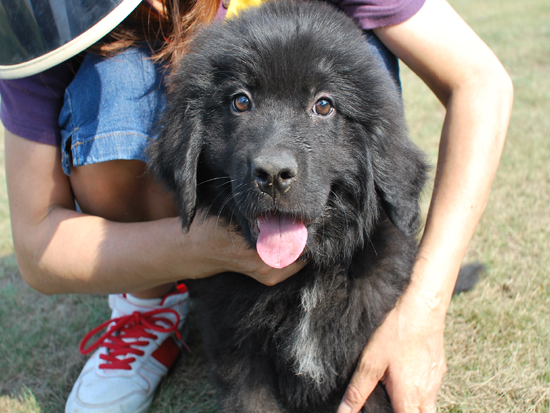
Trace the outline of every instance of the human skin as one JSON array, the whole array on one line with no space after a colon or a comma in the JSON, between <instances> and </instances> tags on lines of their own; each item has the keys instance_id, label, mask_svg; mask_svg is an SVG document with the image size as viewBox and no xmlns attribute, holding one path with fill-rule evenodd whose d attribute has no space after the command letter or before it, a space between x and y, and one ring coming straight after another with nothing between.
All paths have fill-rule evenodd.
<instances>
[{"instance_id":1,"label":"human skin","mask_svg":"<svg viewBox=\"0 0 550 413\"><path fill-rule=\"evenodd\" d=\"M166 193L150 178L141 176L145 173L145 165L129 165L134 161L116 161L93 165L74 173L73 186L61 168L60 149L55 146L37 143L17 136L5 130L6 172L15 253L21 275L30 286L45 294L76 293L104 294L109 293L131 293L143 298L159 296L177 280L206 277L222 272L231 271L244 273L267 285L272 285L295 273L304 265L298 262L278 271L264 264L255 251L248 248L240 237L214 218L197 217L188 232L183 231L179 218L173 216L174 212L171 195ZM84 197L81 186L87 181L98 181L104 172L106 186L95 184ZM109 218L74 211L73 191L83 210L102 214ZM142 171L138 179L127 171ZM133 186L139 194L134 194L127 188ZM80 172L91 175L87 178L78 176Z\"/></svg>"},{"instance_id":2,"label":"human skin","mask_svg":"<svg viewBox=\"0 0 550 413\"><path fill-rule=\"evenodd\" d=\"M378 382L382 381L385 385L396 413L436 412L436 397L446 369L443 338L446 313L459 269L467 247L485 208L504 144L513 101L513 88L510 78L495 55L444 0L427 0L421 10L405 23L374 30L382 42L426 83L446 108L446 115L442 131L433 194L410 285L366 347L337 413L358 412Z\"/></svg>"}]
</instances>

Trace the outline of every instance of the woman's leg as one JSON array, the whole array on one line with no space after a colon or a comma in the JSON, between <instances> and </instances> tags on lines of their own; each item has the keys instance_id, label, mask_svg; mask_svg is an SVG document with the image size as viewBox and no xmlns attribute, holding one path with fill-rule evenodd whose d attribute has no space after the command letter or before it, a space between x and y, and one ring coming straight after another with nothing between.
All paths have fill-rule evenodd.
<instances>
[{"instance_id":1,"label":"woman's leg","mask_svg":"<svg viewBox=\"0 0 550 413\"><path fill-rule=\"evenodd\" d=\"M73 168L70 177L71 186L75 197L82 212L98 216L117 222L131 222L150 221L179 215L172 194L164 189L148 172L144 162L137 160L114 160ZM173 287L172 283L159 286L149 290L131 293L134 296L140 298L153 298L165 296Z\"/></svg>"},{"instance_id":2,"label":"woman's leg","mask_svg":"<svg viewBox=\"0 0 550 413\"><path fill-rule=\"evenodd\" d=\"M60 116L62 131L62 166L69 178L74 196L82 212L118 222L136 222L156 220L177 215L172 195L166 191L148 174L146 166L146 146L155 138L154 125L164 107L163 71L150 60L146 49L130 49L112 58L103 58L88 54L65 94L65 103ZM152 400L156 389L181 350L181 334L188 311L188 294L184 285L167 284L133 294L111 294L108 301L112 311L111 319L106 322L107 331L94 343L91 334L86 335L80 349L85 354L93 352L74 385L66 405L66 413L81 412L107 413L118 412L146 412Z\"/></svg>"}]
</instances>

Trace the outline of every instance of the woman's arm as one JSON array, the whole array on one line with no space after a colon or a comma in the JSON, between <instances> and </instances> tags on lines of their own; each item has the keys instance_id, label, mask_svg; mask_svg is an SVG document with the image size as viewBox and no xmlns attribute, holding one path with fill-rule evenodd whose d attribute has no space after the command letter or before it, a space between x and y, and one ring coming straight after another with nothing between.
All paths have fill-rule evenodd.
<instances>
[{"instance_id":1,"label":"woman's arm","mask_svg":"<svg viewBox=\"0 0 550 413\"><path fill-rule=\"evenodd\" d=\"M364 352L338 412L358 412L380 379L385 385L396 413L411 412L435 412L436 397L446 368L443 343L444 321L462 259L487 202L491 184L497 169L504 143L513 100L513 88L510 78L494 54L444 0L428 0L419 12L406 22L376 30L377 36L426 83L446 108L446 115L442 131L434 189L429 212L410 286L372 338Z\"/></svg>"},{"instance_id":2,"label":"woman's arm","mask_svg":"<svg viewBox=\"0 0 550 413\"><path fill-rule=\"evenodd\" d=\"M6 172L15 252L22 277L34 288L44 293L109 293L141 291L182 279L200 278L226 271L237 271L247 274L268 285L273 285L297 271L302 264L296 263L282 270L276 270L264 264L254 250L249 249L243 239L218 224L215 219L196 218L188 233L184 233L178 218L169 218L150 222L120 223L76 212L69 180L62 170L59 147L36 143L17 136L5 130Z\"/></svg>"}]
</instances>

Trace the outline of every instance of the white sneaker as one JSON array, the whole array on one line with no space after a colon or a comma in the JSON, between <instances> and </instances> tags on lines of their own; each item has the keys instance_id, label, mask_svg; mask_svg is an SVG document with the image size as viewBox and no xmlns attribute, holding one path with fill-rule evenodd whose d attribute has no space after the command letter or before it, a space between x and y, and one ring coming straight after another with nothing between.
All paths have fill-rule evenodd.
<instances>
[{"instance_id":1,"label":"white sneaker","mask_svg":"<svg viewBox=\"0 0 550 413\"><path fill-rule=\"evenodd\" d=\"M96 328L85 336L80 346L80 351L85 355L97 349L85 365L70 394L65 407L65 413L143 413L147 411L152 401L156 388L178 356L183 343L180 332L188 312L188 293L184 284L179 284L178 291L156 300L141 300L129 295L109 295L109 304L113 311L111 319ZM108 330L86 350L86 342L108 325Z\"/></svg>"}]
</instances>

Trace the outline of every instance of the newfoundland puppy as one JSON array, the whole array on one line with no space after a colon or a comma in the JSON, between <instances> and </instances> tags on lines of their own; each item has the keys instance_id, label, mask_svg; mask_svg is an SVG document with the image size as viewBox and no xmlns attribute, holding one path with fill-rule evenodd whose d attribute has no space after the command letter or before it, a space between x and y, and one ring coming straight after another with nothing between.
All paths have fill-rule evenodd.
<instances>
[{"instance_id":1,"label":"newfoundland puppy","mask_svg":"<svg viewBox=\"0 0 550 413\"><path fill-rule=\"evenodd\" d=\"M335 411L367 342L407 286L417 249L416 235L419 228L419 195L427 178L427 167L422 154L408 138L400 92L365 40L362 32L351 19L325 3L270 2L230 20L201 30L170 80L170 93L159 139L150 146L151 169L174 193L184 227L189 227L198 208L236 229L271 267L282 268L299 259L307 263L300 272L275 286L267 287L242 274L228 273L187 283L194 299L214 382L217 386L221 411L238 413ZM384 388L380 384L361 411L380 413L393 411Z\"/></svg>"}]
</instances>

